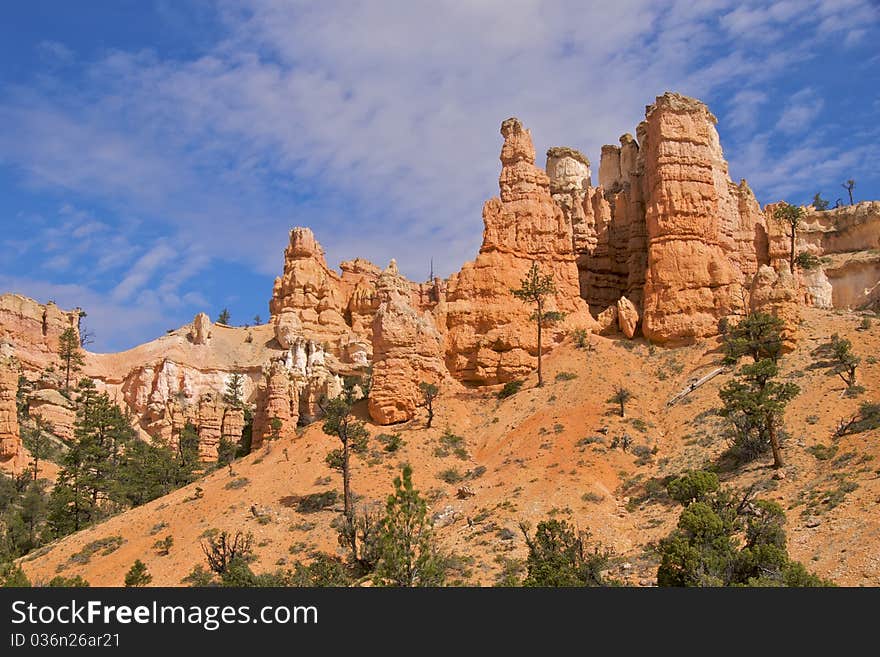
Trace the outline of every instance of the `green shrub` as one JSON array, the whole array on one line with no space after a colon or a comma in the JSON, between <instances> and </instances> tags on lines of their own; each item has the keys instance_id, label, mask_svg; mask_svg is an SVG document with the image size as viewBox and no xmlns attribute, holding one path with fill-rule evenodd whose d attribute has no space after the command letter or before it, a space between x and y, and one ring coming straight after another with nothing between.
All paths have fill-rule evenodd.
<instances>
[{"instance_id":1,"label":"green shrub","mask_svg":"<svg viewBox=\"0 0 880 657\"><path fill-rule=\"evenodd\" d=\"M564 520L551 519L539 523L533 537L529 533L527 525L521 523L520 527L528 547L528 555L526 563L527 573L522 586L531 587L585 587L606 586L612 583L606 577L604 573L613 554L609 549L588 545L590 534L579 530Z\"/></svg>"},{"instance_id":2,"label":"green shrub","mask_svg":"<svg viewBox=\"0 0 880 657\"><path fill-rule=\"evenodd\" d=\"M503 389L496 394L499 399L504 399L512 396L516 394L521 388L523 384L523 381L510 381L503 385Z\"/></svg>"},{"instance_id":3,"label":"green shrub","mask_svg":"<svg viewBox=\"0 0 880 657\"><path fill-rule=\"evenodd\" d=\"M402 448L405 444L400 433L388 434L383 433L376 436L376 440L384 446L384 451L391 453L395 452Z\"/></svg>"},{"instance_id":4,"label":"green shrub","mask_svg":"<svg viewBox=\"0 0 880 657\"><path fill-rule=\"evenodd\" d=\"M299 497L296 503L296 509L298 513L305 514L319 512L331 507L338 503L339 495L336 490L331 490L318 493L315 493Z\"/></svg>"},{"instance_id":5,"label":"green shrub","mask_svg":"<svg viewBox=\"0 0 880 657\"><path fill-rule=\"evenodd\" d=\"M817 269L820 265L820 261L818 257L808 252L801 252L796 256L795 261L796 266L804 270L812 270Z\"/></svg>"},{"instance_id":6,"label":"green shrub","mask_svg":"<svg viewBox=\"0 0 880 657\"><path fill-rule=\"evenodd\" d=\"M701 502L716 492L720 486L718 476L713 472L699 471L691 471L668 482L666 489L670 497L683 505L687 505L693 502Z\"/></svg>"},{"instance_id":7,"label":"green shrub","mask_svg":"<svg viewBox=\"0 0 880 657\"><path fill-rule=\"evenodd\" d=\"M227 483L224 487L225 489L232 490L239 489L247 486L250 484L250 480L245 477L240 477L232 480Z\"/></svg>"},{"instance_id":8,"label":"green shrub","mask_svg":"<svg viewBox=\"0 0 880 657\"><path fill-rule=\"evenodd\" d=\"M557 373L555 380L561 382L574 380L578 378L578 375L575 373L564 371Z\"/></svg>"},{"instance_id":9,"label":"green shrub","mask_svg":"<svg viewBox=\"0 0 880 657\"><path fill-rule=\"evenodd\" d=\"M807 448L807 451L813 455L817 460L828 460L832 458L836 455L838 449L837 445L827 446L823 444L818 444Z\"/></svg>"},{"instance_id":10,"label":"green shrub","mask_svg":"<svg viewBox=\"0 0 880 657\"><path fill-rule=\"evenodd\" d=\"M89 563L93 555L98 552L103 556L109 555L120 547L124 542L123 536L111 536L93 541L87 544L78 552L72 555L69 559L69 563L82 564Z\"/></svg>"},{"instance_id":11,"label":"green shrub","mask_svg":"<svg viewBox=\"0 0 880 657\"><path fill-rule=\"evenodd\" d=\"M448 484L453 484L461 482L465 477L455 468L448 468L437 475L439 479L443 481Z\"/></svg>"}]
</instances>

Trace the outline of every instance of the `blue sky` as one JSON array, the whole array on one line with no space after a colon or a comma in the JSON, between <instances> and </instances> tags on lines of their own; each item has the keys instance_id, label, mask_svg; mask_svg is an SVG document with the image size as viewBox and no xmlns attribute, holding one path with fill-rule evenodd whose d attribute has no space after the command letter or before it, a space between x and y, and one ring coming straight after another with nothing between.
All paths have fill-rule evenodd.
<instances>
[{"instance_id":1,"label":"blue sky","mask_svg":"<svg viewBox=\"0 0 880 657\"><path fill-rule=\"evenodd\" d=\"M619 0L615 2L353 2L97 0L76 3L34 0L4 5L0 37L0 288L86 310L97 350L125 349L185 323L197 312L230 308L234 324L267 317L273 277L280 274L288 229L296 224L312 226L331 264L361 255L384 266L393 257L411 278L425 279L430 257L443 276L458 269L480 247L482 202L497 193L501 120L516 114L531 130L539 153L556 144L580 148L597 166L600 147L633 130L655 96L669 89L704 99L715 114L733 179L747 178L762 203L782 199L806 204L817 190L832 201L846 195L839 183L855 177L857 199L880 199L880 10L875 0L796 0L772 3L725 0Z\"/></svg>"}]
</instances>

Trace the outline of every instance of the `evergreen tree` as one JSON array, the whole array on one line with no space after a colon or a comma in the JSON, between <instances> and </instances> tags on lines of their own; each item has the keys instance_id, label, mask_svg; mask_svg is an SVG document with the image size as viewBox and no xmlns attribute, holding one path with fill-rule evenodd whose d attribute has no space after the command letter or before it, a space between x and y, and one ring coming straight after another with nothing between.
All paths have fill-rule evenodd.
<instances>
[{"instance_id":1,"label":"evergreen tree","mask_svg":"<svg viewBox=\"0 0 880 657\"><path fill-rule=\"evenodd\" d=\"M855 355L852 351L852 344L850 340L841 337L836 333L831 337L830 349L833 361L831 372L839 376L850 390L856 386L856 371L861 362L861 358Z\"/></svg>"},{"instance_id":2,"label":"evergreen tree","mask_svg":"<svg viewBox=\"0 0 880 657\"><path fill-rule=\"evenodd\" d=\"M244 376L240 373L236 372L231 375L227 381L223 397L224 402L229 406L235 408L244 408Z\"/></svg>"},{"instance_id":3,"label":"evergreen tree","mask_svg":"<svg viewBox=\"0 0 880 657\"><path fill-rule=\"evenodd\" d=\"M781 507L773 501L751 500L751 491L739 496L719 488L717 476L699 471L689 473L670 482L667 487L670 495L684 506L676 529L658 544L661 560L657 576L658 586L700 587L709 586L824 586L832 585L810 573L798 562L789 559L784 528L785 516Z\"/></svg>"},{"instance_id":4,"label":"evergreen tree","mask_svg":"<svg viewBox=\"0 0 880 657\"><path fill-rule=\"evenodd\" d=\"M16 565L11 563L0 564L0 587L5 588L31 588L31 583L24 572L20 565Z\"/></svg>"},{"instance_id":5,"label":"evergreen tree","mask_svg":"<svg viewBox=\"0 0 880 657\"><path fill-rule=\"evenodd\" d=\"M412 481L412 467L404 465L401 476L394 479L394 493L388 497L385 516L382 521L379 538L380 556L376 569L374 581L377 585L412 587L442 586L445 579L445 560L439 552L434 540L432 526L425 501L414 487Z\"/></svg>"},{"instance_id":6,"label":"evergreen tree","mask_svg":"<svg viewBox=\"0 0 880 657\"><path fill-rule=\"evenodd\" d=\"M107 393L98 394L92 381L84 379L77 388L78 396L77 417L74 426L74 440L62 460L62 467L50 499L49 524L57 537L76 531L99 519L112 509L110 502L118 502L123 495L118 486L117 471L123 458L125 446L134 440L136 435L131 417L111 401Z\"/></svg>"},{"instance_id":7,"label":"evergreen tree","mask_svg":"<svg viewBox=\"0 0 880 657\"><path fill-rule=\"evenodd\" d=\"M625 417L625 406L633 397L632 392L621 386L615 386L614 393L606 402L606 403L619 405L619 411L620 417Z\"/></svg>"},{"instance_id":8,"label":"evergreen tree","mask_svg":"<svg viewBox=\"0 0 880 657\"><path fill-rule=\"evenodd\" d=\"M564 521L553 519L539 522L534 537L530 536L527 525L523 522L520 527L528 547L527 568L527 575L522 585L528 587L586 587L605 586L609 584L601 572L606 568L611 555L610 551L596 547L589 549L587 545L589 533L579 531Z\"/></svg>"},{"instance_id":9,"label":"evergreen tree","mask_svg":"<svg viewBox=\"0 0 880 657\"><path fill-rule=\"evenodd\" d=\"M120 494L127 504L133 507L141 505L169 493L177 488L190 482L191 478L183 475L175 454L167 445L152 445L140 440L135 440L126 448L125 456L117 470L117 481Z\"/></svg>"},{"instance_id":10,"label":"evergreen tree","mask_svg":"<svg viewBox=\"0 0 880 657\"><path fill-rule=\"evenodd\" d=\"M829 202L821 197L821 193L817 192L814 196L812 203L813 207L818 211L823 211L828 210L829 206Z\"/></svg>"},{"instance_id":11,"label":"evergreen tree","mask_svg":"<svg viewBox=\"0 0 880 657\"><path fill-rule=\"evenodd\" d=\"M536 323L537 328L538 386L543 386L542 361L542 330L544 323L561 320L564 314L553 311L545 311L545 306L548 296L556 292L555 284L552 275L542 275L537 262L533 262L531 267L522 280L520 288L511 290L512 294L518 299L535 305L535 311L531 317Z\"/></svg>"},{"instance_id":12,"label":"evergreen tree","mask_svg":"<svg viewBox=\"0 0 880 657\"><path fill-rule=\"evenodd\" d=\"M44 421L42 418L38 417L35 422L35 427L21 428L22 439L31 455L30 467L33 474L33 481L37 481L39 473L39 464L41 459L43 459L49 450L51 444L50 435L53 431L52 425Z\"/></svg>"},{"instance_id":13,"label":"evergreen tree","mask_svg":"<svg viewBox=\"0 0 880 657\"><path fill-rule=\"evenodd\" d=\"M731 422L732 428L731 434L734 451L740 460L750 460L765 452L769 446L773 454L773 467L779 469L784 465L781 453L779 436L784 408L801 390L794 383L780 383L773 380L778 374L778 365L772 359L765 359L742 367L739 373L740 378L729 382L718 392L725 405L719 413Z\"/></svg>"},{"instance_id":14,"label":"evergreen tree","mask_svg":"<svg viewBox=\"0 0 880 657\"><path fill-rule=\"evenodd\" d=\"M784 327L782 320L776 316L764 313L752 313L733 326L728 326L723 334L723 348L725 355L724 363L729 364L736 364L743 356L750 356L754 362L764 359L779 360L782 349L782 340L781 333Z\"/></svg>"},{"instance_id":15,"label":"evergreen tree","mask_svg":"<svg viewBox=\"0 0 880 657\"><path fill-rule=\"evenodd\" d=\"M178 449L177 458L179 473L178 479L181 481L191 481L195 470L199 467L200 460L199 447L200 441L197 427L190 422L186 422L178 438Z\"/></svg>"},{"instance_id":16,"label":"evergreen tree","mask_svg":"<svg viewBox=\"0 0 880 657\"><path fill-rule=\"evenodd\" d=\"M724 404L720 414L728 419L731 425L730 435L733 451L740 460L750 460L771 449L774 457L774 469L783 467L779 437L782 416L786 406L801 390L794 383L779 383L773 380L778 374L777 362L781 355L782 341L780 332L783 327L782 321L774 316L761 313L752 313L734 326L728 328L724 336L725 363L735 364L744 356L751 356L753 363L740 368L739 379L732 380L720 390L719 394Z\"/></svg>"},{"instance_id":17,"label":"evergreen tree","mask_svg":"<svg viewBox=\"0 0 880 657\"><path fill-rule=\"evenodd\" d=\"M324 409L325 419L322 428L325 434L338 438L342 448L333 450L327 455L327 464L342 472L343 483L344 521L350 531L345 532L349 539L349 545L353 556L356 560L358 554L356 534L352 529L356 525L351 487L351 452L362 452L366 450L369 435L364 422L356 419L352 412L352 408L355 401L355 381L346 380L342 393L330 401Z\"/></svg>"},{"instance_id":18,"label":"evergreen tree","mask_svg":"<svg viewBox=\"0 0 880 657\"><path fill-rule=\"evenodd\" d=\"M58 355L61 361L61 367L65 374L65 391L69 393L70 387L71 376L80 370L85 362L79 339L73 327L69 327L63 331L59 338Z\"/></svg>"},{"instance_id":19,"label":"evergreen tree","mask_svg":"<svg viewBox=\"0 0 880 657\"><path fill-rule=\"evenodd\" d=\"M437 385L425 382L420 382L418 387L422 395L423 401L422 405L427 409L428 417L426 427L431 428L434 416L434 411L433 404L439 393L439 389Z\"/></svg>"},{"instance_id":20,"label":"evergreen tree","mask_svg":"<svg viewBox=\"0 0 880 657\"><path fill-rule=\"evenodd\" d=\"M216 321L220 324L229 325L231 318L230 311L224 307L219 314Z\"/></svg>"},{"instance_id":21,"label":"evergreen tree","mask_svg":"<svg viewBox=\"0 0 880 657\"><path fill-rule=\"evenodd\" d=\"M141 560L137 559L125 576L124 583L125 587L144 587L151 583L153 578L149 572L147 567Z\"/></svg>"},{"instance_id":22,"label":"evergreen tree","mask_svg":"<svg viewBox=\"0 0 880 657\"><path fill-rule=\"evenodd\" d=\"M788 235L790 242L790 270L794 275L796 262L795 245L796 243L797 231L804 217L804 212L803 208L791 205L786 203L782 203L774 209L773 216L776 221L787 226L789 230Z\"/></svg>"}]
</instances>

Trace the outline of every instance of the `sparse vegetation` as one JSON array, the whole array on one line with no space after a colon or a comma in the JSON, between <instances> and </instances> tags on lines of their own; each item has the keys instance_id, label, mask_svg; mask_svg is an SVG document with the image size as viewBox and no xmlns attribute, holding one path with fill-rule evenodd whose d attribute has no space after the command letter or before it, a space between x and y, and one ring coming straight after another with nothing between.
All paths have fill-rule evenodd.
<instances>
[{"instance_id":1,"label":"sparse vegetation","mask_svg":"<svg viewBox=\"0 0 880 657\"><path fill-rule=\"evenodd\" d=\"M438 478L448 484L455 484L460 482L464 480L464 476L459 472L457 468L449 468L442 471L438 474Z\"/></svg>"},{"instance_id":2,"label":"sparse vegetation","mask_svg":"<svg viewBox=\"0 0 880 657\"><path fill-rule=\"evenodd\" d=\"M323 511L334 506L338 503L339 496L337 490L331 490L318 493L314 493L296 498L295 507L298 512L304 514L314 513Z\"/></svg>"},{"instance_id":3,"label":"sparse vegetation","mask_svg":"<svg viewBox=\"0 0 880 657\"><path fill-rule=\"evenodd\" d=\"M821 263L820 259L814 255L808 252L799 252L795 259L795 264L801 269L807 271L816 269L820 267Z\"/></svg>"},{"instance_id":4,"label":"sparse vegetation","mask_svg":"<svg viewBox=\"0 0 880 657\"><path fill-rule=\"evenodd\" d=\"M387 452L392 453L396 452L404 446L405 442L400 433L388 434L383 433L376 436L375 439L384 446L384 451Z\"/></svg>"},{"instance_id":5,"label":"sparse vegetation","mask_svg":"<svg viewBox=\"0 0 880 657\"><path fill-rule=\"evenodd\" d=\"M169 554L174 543L174 539L170 534L163 539L158 540L153 544L153 548L154 548L159 556L166 556Z\"/></svg>"},{"instance_id":6,"label":"sparse vegetation","mask_svg":"<svg viewBox=\"0 0 880 657\"><path fill-rule=\"evenodd\" d=\"M555 380L558 382L569 381L577 379L578 375L574 373L566 371L563 371L556 374Z\"/></svg>"},{"instance_id":7,"label":"sparse vegetation","mask_svg":"<svg viewBox=\"0 0 880 657\"><path fill-rule=\"evenodd\" d=\"M880 428L880 403L863 402L858 412L849 418L840 421L835 432L836 437L855 434Z\"/></svg>"}]
</instances>

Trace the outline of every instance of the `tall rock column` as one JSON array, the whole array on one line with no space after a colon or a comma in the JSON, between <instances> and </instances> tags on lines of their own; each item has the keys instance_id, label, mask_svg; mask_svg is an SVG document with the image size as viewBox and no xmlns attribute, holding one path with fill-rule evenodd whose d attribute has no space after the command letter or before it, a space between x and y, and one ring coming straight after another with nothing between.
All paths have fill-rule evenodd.
<instances>
[{"instance_id":1,"label":"tall rock column","mask_svg":"<svg viewBox=\"0 0 880 657\"><path fill-rule=\"evenodd\" d=\"M296 387L292 382L290 373L282 360L274 360L265 371L265 382L258 388L256 409L254 415L252 445L253 449L259 447L267 437L273 434L273 420L277 419L281 423L277 434L282 438L294 436L299 416L299 399Z\"/></svg>"},{"instance_id":2,"label":"tall rock column","mask_svg":"<svg viewBox=\"0 0 880 657\"><path fill-rule=\"evenodd\" d=\"M557 291L548 301L548 309L566 313L566 319L546 332L545 349L550 350L574 327L593 329L597 325L581 297L571 224L550 194L550 181L546 173L535 166L535 151L530 134L516 118L502 122L501 131L504 141L501 152L500 197L487 201L483 210L484 230L483 243L476 260L468 263L448 280L445 303L437 308L435 315L445 318L446 365L454 377L468 381L487 384L509 381L528 375L536 366L537 344L534 324L530 318L534 309L514 298L509 290L517 288L534 261L543 273L553 276Z\"/></svg>"},{"instance_id":3,"label":"tall rock column","mask_svg":"<svg viewBox=\"0 0 880 657\"><path fill-rule=\"evenodd\" d=\"M309 228L296 227L290 231L289 244L285 252L284 273L275 280L270 309L274 321L286 310L292 309L298 317L300 330L313 339L328 343L338 352L338 343L341 337L348 334L349 328L344 319L344 315L347 304L340 276L328 268L323 251Z\"/></svg>"},{"instance_id":4,"label":"tall rock column","mask_svg":"<svg viewBox=\"0 0 880 657\"><path fill-rule=\"evenodd\" d=\"M380 305L373 321L373 372L368 406L370 415L378 424L389 424L411 420L420 402L419 382L439 384L445 376L442 339L430 315L417 312L411 305L407 280L400 276L393 260L388 268L380 275L377 285Z\"/></svg>"},{"instance_id":5,"label":"tall rock column","mask_svg":"<svg viewBox=\"0 0 880 657\"><path fill-rule=\"evenodd\" d=\"M18 371L13 360L4 358L0 362L0 464L14 471L18 470L22 456L22 445L17 417L16 395L18 388Z\"/></svg>"},{"instance_id":6,"label":"tall rock column","mask_svg":"<svg viewBox=\"0 0 880 657\"><path fill-rule=\"evenodd\" d=\"M648 264L644 292L643 334L650 340L659 343L681 343L717 333L717 319L729 312L736 292L737 275L722 245L723 239L718 195L713 163L723 160L714 117L703 103L677 94L666 93L647 109L645 130L646 169L645 173Z\"/></svg>"}]
</instances>

